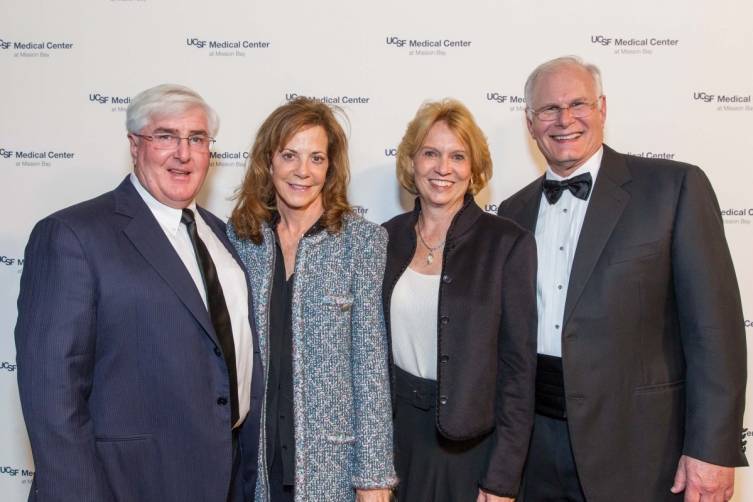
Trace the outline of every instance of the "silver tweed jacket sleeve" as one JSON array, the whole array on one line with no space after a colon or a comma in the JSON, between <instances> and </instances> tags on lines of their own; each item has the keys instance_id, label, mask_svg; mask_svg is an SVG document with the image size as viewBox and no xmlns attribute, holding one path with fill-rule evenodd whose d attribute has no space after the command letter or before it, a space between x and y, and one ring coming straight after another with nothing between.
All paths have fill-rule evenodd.
<instances>
[{"instance_id":1,"label":"silver tweed jacket sleeve","mask_svg":"<svg viewBox=\"0 0 753 502\"><path fill-rule=\"evenodd\" d=\"M369 225L366 232L354 232L353 248L353 290L354 294L352 322L352 359L355 413L355 461L352 484L358 488L372 488L396 485L392 456L392 418L389 389L386 331L382 305L381 288L386 261L387 233L381 226Z\"/></svg>"}]
</instances>

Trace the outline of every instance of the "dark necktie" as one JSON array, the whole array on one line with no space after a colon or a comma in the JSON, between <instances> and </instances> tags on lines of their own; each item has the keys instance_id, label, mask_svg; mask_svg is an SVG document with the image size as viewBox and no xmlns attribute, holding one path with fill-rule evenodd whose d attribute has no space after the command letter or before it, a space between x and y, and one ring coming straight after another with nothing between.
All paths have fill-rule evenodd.
<instances>
[{"instance_id":1,"label":"dark necktie","mask_svg":"<svg viewBox=\"0 0 753 502\"><path fill-rule=\"evenodd\" d=\"M194 249L205 286L208 309L213 326L221 347L227 367L229 376L231 415L231 428L238 421L238 391L234 343L230 318L223 292L214 263L204 243L198 235L194 214L190 209L183 209L181 222L185 224Z\"/></svg>"},{"instance_id":2,"label":"dark necktie","mask_svg":"<svg viewBox=\"0 0 753 502\"><path fill-rule=\"evenodd\" d=\"M543 193L550 204L555 204L559 199L566 188L576 197L583 200L587 200L592 184L591 173L585 173L569 179L561 181L545 179L543 183Z\"/></svg>"}]
</instances>

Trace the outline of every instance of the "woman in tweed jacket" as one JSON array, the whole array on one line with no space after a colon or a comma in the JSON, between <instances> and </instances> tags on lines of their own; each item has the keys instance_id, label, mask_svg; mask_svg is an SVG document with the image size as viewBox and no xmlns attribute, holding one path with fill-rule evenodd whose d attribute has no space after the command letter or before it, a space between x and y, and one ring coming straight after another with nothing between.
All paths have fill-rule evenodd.
<instances>
[{"instance_id":1,"label":"woman in tweed jacket","mask_svg":"<svg viewBox=\"0 0 753 502\"><path fill-rule=\"evenodd\" d=\"M395 479L392 456L392 431L385 329L380 297L386 250L386 233L382 228L352 213L345 196L349 175L346 136L328 106L302 97L278 108L262 124L252 149L248 172L239 191L227 233L248 270L255 308L255 318L265 370L265 391L261 428L256 502L300 501L387 501Z\"/></svg>"}]
</instances>

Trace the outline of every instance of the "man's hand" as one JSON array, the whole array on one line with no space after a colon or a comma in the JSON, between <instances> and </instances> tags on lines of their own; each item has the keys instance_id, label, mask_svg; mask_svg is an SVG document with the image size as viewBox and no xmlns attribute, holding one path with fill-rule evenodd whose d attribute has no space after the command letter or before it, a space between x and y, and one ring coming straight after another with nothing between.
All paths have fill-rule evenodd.
<instances>
[{"instance_id":1,"label":"man's hand","mask_svg":"<svg viewBox=\"0 0 753 502\"><path fill-rule=\"evenodd\" d=\"M484 491L480 489L476 502L514 502L514 498L503 497L497 496Z\"/></svg>"},{"instance_id":2,"label":"man's hand","mask_svg":"<svg viewBox=\"0 0 753 502\"><path fill-rule=\"evenodd\" d=\"M734 490L734 468L715 465L684 455L679 460L671 492L676 494L685 491L684 502L725 502L731 500Z\"/></svg>"},{"instance_id":3,"label":"man's hand","mask_svg":"<svg viewBox=\"0 0 753 502\"><path fill-rule=\"evenodd\" d=\"M356 502L390 502L391 491L390 489L356 489Z\"/></svg>"}]
</instances>

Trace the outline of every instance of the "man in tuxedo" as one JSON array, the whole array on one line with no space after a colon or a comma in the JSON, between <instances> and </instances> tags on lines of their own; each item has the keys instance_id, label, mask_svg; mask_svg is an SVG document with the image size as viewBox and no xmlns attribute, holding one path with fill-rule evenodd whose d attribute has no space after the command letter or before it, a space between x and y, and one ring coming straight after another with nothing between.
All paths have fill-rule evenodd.
<instances>
[{"instance_id":1,"label":"man in tuxedo","mask_svg":"<svg viewBox=\"0 0 753 502\"><path fill-rule=\"evenodd\" d=\"M16 331L19 393L36 469L29 501L109 502L247 501L253 499L262 379L246 276L220 220L193 202L208 172L211 144L218 128L217 114L196 92L182 86L162 85L140 92L128 106L126 123L134 169L115 190L52 214L35 225L27 245L19 298Z\"/></svg>"},{"instance_id":2,"label":"man in tuxedo","mask_svg":"<svg viewBox=\"0 0 753 502\"><path fill-rule=\"evenodd\" d=\"M547 173L501 204L499 215L511 218L535 233L538 251L537 299L539 314L535 425L520 499L526 501L661 501L665 500L720 501L732 498L735 466L747 465L740 443L746 379L746 355L744 325L739 292L716 197L705 174L694 165L622 155L602 143L607 108L598 68L571 56L546 62L534 70L525 86L527 127L547 162Z\"/></svg>"}]
</instances>

